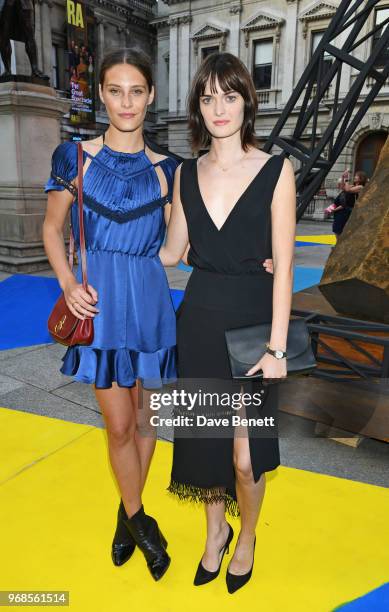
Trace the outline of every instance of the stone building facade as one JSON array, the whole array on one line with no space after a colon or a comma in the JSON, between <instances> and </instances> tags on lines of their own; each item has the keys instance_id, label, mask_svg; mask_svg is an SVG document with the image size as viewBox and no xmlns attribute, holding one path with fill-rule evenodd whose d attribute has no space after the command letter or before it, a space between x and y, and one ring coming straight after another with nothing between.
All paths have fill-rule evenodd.
<instances>
[{"instance_id":1,"label":"stone building facade","mask_svg":"<svg viewBox=\"0 0 389 612\"><path fill-rule=\"evenodd\" d=\"M115 47L135 45L145 50L153 60L157 96L147 115L146 128L160 144L185 157L191 156L186 117L186 101L191 81L203 58L212 51L228 51L240 57L253 75L258 95L256 130L259 147L263 146L329 23L339 6L339 0L207 0L83 0L93 14L96 63L97 70L105 52ZM337 177L346 168L354 171L361 169L372 175L389 128L389 82L387 82L360 123L323 185L330 197L335 193ZM49 75L58 100L68 100L66 0L35 0L35 25L40 69ZM68 112L61 119L60 139L65 140L75 137L91 138L101 133L109 121L99 102L95 82L96 122L79 128L70 122ZM29 74L30 70L23 43L13 42L13 71L19 74ZM319 113L318 132L322 132L328 125L333 94L333 84ZM389 14L389 0L380 0L367 27L381 23ZM358 72L345 66L340 85L340 96L345 97ZM369 55L372 41L368 40L354 52L363 62ZM368 94L371 83L367 82L360 95L360 101ZM291 133L295 118L291 115L290 124L285 127L286 133Z\"/></svg>"},{"instance_id":2,"label":"stone building facade","mask_svg":"<svg viewBox=\"0 0 389 612\"><path fill-rule=\"evenodd\" d=\"M136 45L154 57L156 52L156 28L150 23L156 16L156 0L81 0L92 11L93 21L96 64L96 74L105 51L121 46ZM55 88L59 98L67 99L69 78L67 71L67 41L66 0L35 0L35 38L37 43L39 68L50 77L50 85ZM66 140L77 134L81 134L83 138L90 138L102 132L107 122L107 116L99 104L97 84L95 82L96 116L96 123L80 128L70 125L67 114L63 117L61 128L61 139ZM30 67L23 43L12 41L12 73L30 75ZM152 110L148 122L151 126L157 121ZM3 68L0 58L0 73Z\"/></svg>"},{"instance_id":3,"label":"stone building facade","mask_svg":"<svg viewBox=\"0 0 389 612\"><path fill-rule=\"evenodd\" d=\"M30 66L23 43L12 41L12 58L11 71L15 78L4 76L0 81L0 138L3 145L0 149L0 270L11 272L32 272L47 268L48 264L42 241L42 226L48 200L42 188L49 176L52 153L61 140L90 139L106 130L108 120L106 114L100 106L98 96L97 73L104 53L112 48L134 44L155 56L156 28L150 23L157 13L155 0L34 0L35 34L38 57L38 66L50 80L29 79ZM145 123L151 131L157 122L152 109ZM71 24L70 39L75 44L68 50L68 20ZM90 100L96 100L94 110ZM0 74L4 70L0 60ZM21 8L16 3L14 10ZM73 105L70 97L73 90Z\"/></svg>"},{"instance_id":4,"label":"stone building facade","mask_svg":"<svg viewBox=\"0 0 389 612\"><path fill-rule=\"evenodd\" d=\"M253 75L258 95L258 108L256 125L259 147L264 144L340 3L340 0L212 0L166 0L158 3L158 17L151 22L157 29L157 51L156 58L157 80L157 125L161 140L172 150L186 157L191 155L188 139L185 106L191 80L203 58L213 50L230 52L240 57ZM355 132L326 181L326 188L335 187L338 176L345 168L365 170L371 177L389 130L389 80L384 86ZM318 131L322 132L328 126L334 83L319 114ZM384 0L378 4L367 26L380 23L389 16L389 0ZM344 67L339 93L344 98L358 72L350 67ZM369 56L372 41L368 40L354 52L362 61ZM369 93L369 81L359 95L361 100ZM291 116L290 131L295 120ZM342 36L347 37L347 30Z\"/></svg>"},{"instance_id":5,"label":"stone building facade","mask_svg":"<svg viewBox=\"0 0 389 612\"><path fill-rule=\"evenodd\" d=\"M182 0L83 0L93 12L94 19L97 68L105 51L114 47L136 45L144 49L153 58L156 86L156 99L147 116L147 127L161 144L186 157L191 155L186 120L186 97L194 74L205 55L215 50L226 50L240 57L252 73L258 93L258 109L256 127L259 147L265 142L341 0ZM67 45L66 36L66 0L35 0L36 37L40 68L49 75L60 99L68 97L66 86ZM328 185L332 185L341 170L348 166L352 171L362 169L372 174L389 128L389 82L387 82L361 122L327 180ZM66 114L61 123L61 139L69 139L76 133L87 139L101 133L107 122L107 117L99 103L96 83L95 96L97 101L96 123L87 127L72 127ZM18 73L30 74L23 43L13 42L13 69ZM389 0L380 0L368 26L381 21L389 15ZM320 112L318 130L323 131L328 123L333 85ZM346 94L357 73L350 66L342 71L341 96ZM367 41L355 53L362 60L368 58L371 42ZM368 82L361 93L361 100L369 93Z\"/></svg>"}]
</instances>

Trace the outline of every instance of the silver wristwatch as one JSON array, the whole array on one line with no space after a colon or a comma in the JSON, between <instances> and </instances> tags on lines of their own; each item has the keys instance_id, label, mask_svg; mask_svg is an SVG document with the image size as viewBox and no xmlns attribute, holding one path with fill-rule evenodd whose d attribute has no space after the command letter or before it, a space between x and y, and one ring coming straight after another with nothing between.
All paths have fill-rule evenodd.
<instances>
[{"instance_id":1,"label":"silver wristwatch","mask_svg":"<svg viewBox=\"0 0 389 612\"><path fill-rule=\"evenodd\" d=\"M281 359L287 356L286 351L284 351L276 349L275 350L271 349L268 343L265 343L266 349L265 353L266 352L272 355L277 359Z\"/></svg>"}]
</instances>

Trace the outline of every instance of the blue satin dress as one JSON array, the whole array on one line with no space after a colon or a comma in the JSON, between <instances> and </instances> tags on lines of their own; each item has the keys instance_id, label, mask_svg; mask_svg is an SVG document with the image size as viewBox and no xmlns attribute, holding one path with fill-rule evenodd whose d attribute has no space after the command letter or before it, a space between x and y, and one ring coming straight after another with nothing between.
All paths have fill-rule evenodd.
<instances>
[{"instance_id":1,"label":"blue satin dress","mask_svg":"<svg viewBox=\"0 0 389 612\"><path fill-rule=\"evenodd\" d=\"M104 145L94 157L84 150L84 164L88 157L92 159L84 174L84 220L88 282L99 292L96 306L100 312L94 317L94 340L92 345L68 347L60 371L80 382L95 384L97 388L110 388L114 380L120 387L132 387L139 378L145 388L154 389L176 378L176 318L166 275L158 254L165 235L164 204L171 201L174 173L179 162L170 156L153 165L144 150L134 153L117 152ZM77 176L77 146L75 142L64 142L55 149L52 158L52 171L44 191L68 189L74 193L74 186L69 182ZM77 198L71 208L71 220L80 262ZM168 185L168 194L162 198L158 175L154 168L158 165L163 169ZM77 282L82 282L81 264L76 271Z\"/></svg>"}]
</instances>

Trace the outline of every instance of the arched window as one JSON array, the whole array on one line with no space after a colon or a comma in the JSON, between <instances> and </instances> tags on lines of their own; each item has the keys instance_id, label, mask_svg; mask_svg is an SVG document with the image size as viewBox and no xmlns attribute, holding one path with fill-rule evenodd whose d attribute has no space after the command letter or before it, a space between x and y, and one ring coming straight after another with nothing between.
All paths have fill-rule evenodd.
<instances>
[{"instance_id":1,"label":"arched window","mask_svg":"<svg viewBox=\"0 0 389 612\"><path fill-rule=\"evenodd\" d=\"M384 145L388 136L387 132L382 131L368 134L359 144L357 149L354 172L355 171L361 170L366 172L369 178L372 178L382 148Z\"/></svg>"}]
</instances>

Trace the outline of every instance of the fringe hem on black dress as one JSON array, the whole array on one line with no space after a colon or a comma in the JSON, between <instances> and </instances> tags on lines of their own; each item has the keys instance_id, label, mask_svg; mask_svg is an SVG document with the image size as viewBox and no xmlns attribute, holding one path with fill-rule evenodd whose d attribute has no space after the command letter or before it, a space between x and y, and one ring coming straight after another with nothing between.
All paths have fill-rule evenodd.
<instances>
[{"instance_id":1,"label":"fringe hem on black dress","mask_svg":"<svg viewBox=\"0 0 389 612\"><path fill-rule=\"evenodd\" d=\"M172 480L167 490L170 493L178 497L180 501L199 503L206 503L211 504L213 503L224 502L226 511L231 516L236 517L240 516L239 506L237 500L233 498L230 494L226 492L225 488L204 488L182 483Z\"/></svg>"}]
</instances>

